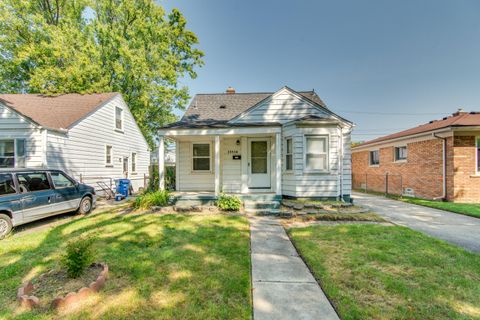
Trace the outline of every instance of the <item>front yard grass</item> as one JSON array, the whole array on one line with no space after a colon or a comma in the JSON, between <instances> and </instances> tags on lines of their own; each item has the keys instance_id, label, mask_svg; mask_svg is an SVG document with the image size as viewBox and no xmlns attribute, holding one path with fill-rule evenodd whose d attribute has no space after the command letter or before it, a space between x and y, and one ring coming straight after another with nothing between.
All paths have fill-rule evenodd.
<instances>
[{"instance_id":1,"label":"front yard grass","mask_svg":"<svg viewBox=\"0 0 480 320\"><path fill-rule=\"evenodd\" d=\"M313 271L327 295L334 303L342 319L480 319L480 256L422 234L404 227L373 225L337 225L335 226L313 226L305 228L293 228L288 231L300 253Z\"/></svg>"},{"instance_id":2,"label":"front yard grass","mask_svg":"<svg viewBox=\"0 0 480 320\"><path fill-rule=\"evenodd\" d=\"M43 230L16 234L0 242L0 319L207 319L249 319L251 314L249 232L248 222L243 216L195 215L120 214L111 212L94 214ZM49 269L57 264L68 240L85 234L96 235L97 261L106 262L110 268L110 276L104 289L83 305L73 310L65 310L59 313L24 312L18 309L16 301L16 291L21 283Z\"/></svg>"}]
</instances>

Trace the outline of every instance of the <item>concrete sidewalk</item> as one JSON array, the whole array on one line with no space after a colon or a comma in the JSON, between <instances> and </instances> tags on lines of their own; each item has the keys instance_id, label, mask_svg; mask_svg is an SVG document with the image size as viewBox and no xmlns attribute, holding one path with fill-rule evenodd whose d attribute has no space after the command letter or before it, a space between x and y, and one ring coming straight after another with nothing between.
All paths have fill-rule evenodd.
<instances>
[{"instance_id":1,"label":"concrete sidewalk","mask_svg":"<svg viewBox=\"0 0 480 320\"><path fill-rule=\"evenodd\" d=\"M386 198L382 196L371 195L355 192L353 196L355 203L369 208L376 213L386 218L396 224L404 226L423 232L432 236L449 242L474 252L480 252L480 219L450 212L403 202Z\"/></svg>"},{"instance_id":2,"label":"concrete sidewalk","mask_svg":"<svg viewBox=\"0 0 480 320\"><path fill-rule=\"evenodd\" d=\"M251 235L253 298L254 320L273 319L339 319L336 313L320 287L290 241L284 229L274 217L259 217L250 217Z\"/></svg>"}]
</instances>

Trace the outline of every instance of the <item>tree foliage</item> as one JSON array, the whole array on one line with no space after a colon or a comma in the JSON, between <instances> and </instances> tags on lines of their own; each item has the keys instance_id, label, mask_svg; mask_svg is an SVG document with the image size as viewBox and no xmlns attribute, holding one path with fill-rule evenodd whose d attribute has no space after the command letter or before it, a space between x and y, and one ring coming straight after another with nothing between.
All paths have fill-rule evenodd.
<instances>
[{"instance_id":1,"label":"tree foliage","mask_svg":"<svg viewBox=\"0 0 480 320\"><path fill-rule=\"evenodd\" d=\"M11 93L27 92L54 95L68 93L121 92L144 134L152 145L156 130L161 126L175 119L174 108L184 109L189 97L187 88L179 84L179 79L186 77L196 78L195 69L203 64L203 53L196 47L198 40L195 34L186 28L186 20L178 10L168 13L152 0L1 0L0 5L0 87L0 92Z\"/></svg>"}]
</instances>

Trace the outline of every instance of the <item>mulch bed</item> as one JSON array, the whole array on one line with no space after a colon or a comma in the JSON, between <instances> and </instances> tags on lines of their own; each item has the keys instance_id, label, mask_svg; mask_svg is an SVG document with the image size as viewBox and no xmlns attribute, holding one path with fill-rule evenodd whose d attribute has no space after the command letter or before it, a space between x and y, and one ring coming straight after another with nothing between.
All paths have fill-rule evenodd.
<instances>
[{"instance_id":1,"label":"mulch bed","mask_svg":"<svg viewBox=\"0 0 480 320\"><path fill-rule=\"evenodd\" d=\"M92 265L86 269L84 273L79 277L74 279L69 278L65 270L59 269L55 269L49 272L43 274L38 278L33 280L32 283L34 287L31 294L40 299L40 307L49 307L52 301L59 296L64 296L71 292L75 292L84 287L88 287L90 283L96 280L103 268L99 265Z\"/></svg>"}]
</instances>

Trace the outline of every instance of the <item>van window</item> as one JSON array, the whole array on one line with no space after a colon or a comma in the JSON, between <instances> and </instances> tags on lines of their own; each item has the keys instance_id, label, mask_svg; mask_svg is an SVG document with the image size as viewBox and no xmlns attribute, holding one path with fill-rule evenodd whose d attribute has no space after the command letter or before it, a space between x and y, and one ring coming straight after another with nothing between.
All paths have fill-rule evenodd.
<instances>
[{"instance_id":1,"label":"van window","mask_svg":"<svg viewBox=\"0 0 480 320\"><path fill-rule=\"evenodd\" d=\"M55 188L57 189L62 188L73 187L74 185L74 183L67 177L62 173L60 172L51 172L50 175Z\"/></svg>"},{"instance_id":2,"label":"van window","mask_svg":"<svg viewBox=\"0 0 480 320\"><path fill-rule=\"evenodd\" d=\"M14 194L16 192L12 175L10 174L0 174L0 195Z\"/></svg>"},{"instance_id":3,"label":"van window","mask_svg":"<svg viewBox=\"0 0 480 320\"><path fill-rule=\"evenodd\" d=\"M50 184L47 177L46 173L42 172L34 172L30 173L21 173L17 174L17 178L19 183L20 190L22 193L36 191L46 190L51 188Z\"/></svg>"}]
</instances>

